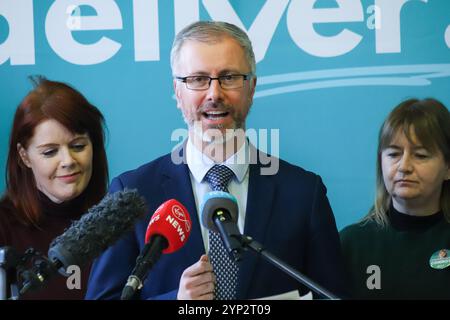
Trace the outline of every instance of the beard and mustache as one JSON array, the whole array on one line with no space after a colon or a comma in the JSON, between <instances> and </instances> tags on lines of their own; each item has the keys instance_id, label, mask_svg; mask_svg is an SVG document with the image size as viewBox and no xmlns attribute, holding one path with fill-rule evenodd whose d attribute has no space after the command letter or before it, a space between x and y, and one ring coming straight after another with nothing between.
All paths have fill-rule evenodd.
<instances>
[{"instance_id":1,"label":"beard and mustache","mask_svg":"<svg viewBox=\"0 0 450 320\"><path fill-rule=\"evenodd\" d=\"M202 117L207 117L206 113L212 111L226 113L232 117L233 121L233 126L226 129L233 129L244 128L245 119L246 115L245 116L240 113L236 112L236 109L232 105L228 105L221 102L207 102L194 111L196 112L190 114L190 117L188 117L183 113L184 120L190 128L195 122L201 122ZM218 124L216 125L210 125L209 129L225 129L223 124Z\"/></svg>"},{"instance_id":2,"label":"beard and mustache","mask_svg":"<svg viewBox=\"0 0 450 320\"><path fill-rule=\"evenodd\" d=\"M194 133L197 138L200 138L203 142L212 143L223 143L231 139L241 132L245 130L245 119L247 115L236 111L236 109L232 105L228 105L221 102L207 102L194 111L187 114L183 111L183 117L190 130ZM208 117L207 113L212 111L226 114L226 116L230 116L233 120L232 125L227 127L223 124L212 124L208 125L208 128L203 128L202 118Z\"/></svg>"}]
</instances>

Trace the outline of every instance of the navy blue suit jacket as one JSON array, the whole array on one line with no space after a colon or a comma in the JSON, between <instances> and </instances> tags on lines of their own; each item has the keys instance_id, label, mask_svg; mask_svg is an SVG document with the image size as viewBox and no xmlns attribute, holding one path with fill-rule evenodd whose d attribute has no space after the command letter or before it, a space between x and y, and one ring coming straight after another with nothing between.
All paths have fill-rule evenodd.
<instances>
[{"instance_id":1,"label":"navy blue suit jacket","mask_svg":"<svg viewBox=\"0 0 450 320\"><path fill-rule=\"evenodd\" d=\"M326 195L326 189L319 176L284 161L280 160L277 175L260 175L261 163L250 164L248 194L244 233L265 246L267 250L336 295L342 295L346 290L338 235L333 214ZM176 299L180 278L184 270L199 260L200 256L205 253L188 167L185 163L174 165L169 154L136 169L122 174L113 180L110 187L110 193L126 188L136 188L146 199L149 209L144 219L138 222L133 230L104 252L94 263L91 270L86 299L119 299L123 287L135 264L136 258L143 247L146 229L151 216L158 206L167 200L174 198L184 204L190 214L192 222L192 230L188 241L179 251L169 254L163 254L150 272L140 294L140 299ZM307 292L303 286L252 252L245 252L239 270L238 279L237 298L244 299L264 297L298 289L303 293Z\"/></svg>"}]
</instances>

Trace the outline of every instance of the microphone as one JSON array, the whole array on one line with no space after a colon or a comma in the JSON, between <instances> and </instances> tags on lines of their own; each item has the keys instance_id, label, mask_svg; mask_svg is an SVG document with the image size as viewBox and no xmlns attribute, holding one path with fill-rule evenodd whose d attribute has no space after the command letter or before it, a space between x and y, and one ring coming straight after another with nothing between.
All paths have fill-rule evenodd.
<instances>
[{"instance_id":1,"label":"microphone","mask_svg":"<svg viewBox=\"0 0 450 320\"><path fill-rule=\"evenodd\" d=\"M241 243L242 235L237 227L238 213L238 207L236 198L227 192L217 191L213 191L208 193L207 193L201 205L202 225L209 230L220 233L221 238L226 249L231 259L235 261L241 261L242 241Z\"/></svg>"},{"instance_id":2,"label":"microphone","mask_svg":"<svg viewBox=\"0 0 450 320\"><path fill-rule=\"evenodd\" d=\"M145 242L146 243L140 254L136 260L136 264L122 291L121 300L129 300L133 297L137 290L141 289L149 271L158 260L162 253L171 253L180 249L187 241L191 231L191 220L188 211L181 203L174 199L171 199L161 204L152 216L146 231Z\"/></svg>"},{"instance_id":3,"label":"microphone","mask_svg":"<svg viewBox=\"0 0 450 320\"><path fill-rule=\"evenodd\" d=\"M106 195L101 202L93 207L77 221L73 222L71 226L61 235L56 238L51 242L48 254L49 260L46 259L41 261L35 270L26 272L26 278L21 292L22 294L31 288L38 287L45 282L47 278L58 271L65 276L71 276L66 271L69 266L74 265L80 266L88 262L99 255L110 246L116 242L122 235L133 228L136 220L144 215L146 208L145 200L138 194L137 190L123 189L125 190Z\"/></svg>"},{"instance_id":4,"label":"microphone","mask_svg":"<svg viewBox=\"0 0 450 320\"><path fill-rule=\"evenodd\" d=\"M339 298L278 258L269 252L259 243L248 236L241 234L236 224L238 216L238 210L237 201L235 197L228 193L220 191L208 192L205 197L201 206L202 222L203 226L209 230L220 233L221 238L230 257L236 261L240 261L242 251L249 249L259 255L273 265L310 289L321 296L330 299L339 299Z\"/></svg>"}]
</instances>

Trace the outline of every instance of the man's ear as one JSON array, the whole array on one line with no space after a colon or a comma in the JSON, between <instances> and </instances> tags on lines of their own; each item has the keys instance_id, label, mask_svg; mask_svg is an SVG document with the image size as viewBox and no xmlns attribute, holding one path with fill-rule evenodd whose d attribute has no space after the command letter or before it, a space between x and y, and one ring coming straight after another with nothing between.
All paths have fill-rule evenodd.
<instances>
[{"instance_id":1,"label":"man's ear","mask_svg":"<svg viewBox=\"0 0 450 320\"><path fill-rule=\"evenodd\" d=\"M31 162L30 162L28 154L24 147L19 143L17 145L17 151L23 163L29 168L31 168Z\"/></svg>"},{"instance_id":2,"label":"man's ear","mask_svg":"<svg viewBox=\"0 0 450 320\"><path fill-rule=\"evenodd\" d=\"M178 82L175 78L173 81L173 84L175 96L177 103L177 108L180 109L181 109L181 96L179 84L179 80Z\"/></svg>"},{"instance_id":3,"label":"man's ear","mask_svg":"<svg viewBox=\"0 0 450 320\"><path fill-rule=\"evenodd\" d=\"M249 97L249 104L252 105L253 103L253 99L256 88L257 79L256 74L255 77L254 75L250 81L251 87L251 91Z\"/></svg>"}]
</instances>

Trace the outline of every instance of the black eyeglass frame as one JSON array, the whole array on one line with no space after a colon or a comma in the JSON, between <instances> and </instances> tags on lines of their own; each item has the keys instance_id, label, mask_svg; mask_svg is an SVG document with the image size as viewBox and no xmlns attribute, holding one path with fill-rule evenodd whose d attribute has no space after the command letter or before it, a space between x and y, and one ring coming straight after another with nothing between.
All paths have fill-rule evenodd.
<instances>
[{"instance_id":1,"label":"black eyeglass frame","mask_svg":"<svg viewBox=\"0 0 450 320\"><path fill-rule=\"evenodd\" d=\"M186 88L190 90L198 91L202 91L207 90L210 88L212 80L217 80L222 89L227 90L238 89L243 87L243 85L239 87L230 88L226 88L222 87L222 84L221 79L223 79L227 77L232 77L239 76L243 77L243 82L251 79L253 75L253 73L248 73L244 74L229 74L217 77L212 77L204 75L199 75L189 76L183 77L175 76L175 79L180 81L186 84ZM188 85L187 80L190 78L194 78L197 77L202 77L209 78L208 86L204 88L199 89L191 88Z\"/></svg>"}]
</instances>

